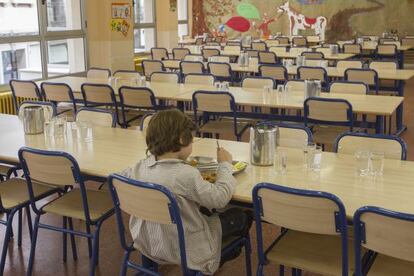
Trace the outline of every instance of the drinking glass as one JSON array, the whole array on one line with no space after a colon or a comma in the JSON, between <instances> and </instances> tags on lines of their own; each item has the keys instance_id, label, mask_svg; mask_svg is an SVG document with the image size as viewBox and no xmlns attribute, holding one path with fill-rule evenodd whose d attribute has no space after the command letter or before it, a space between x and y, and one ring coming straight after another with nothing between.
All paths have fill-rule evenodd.
<instances>
[{"instance_id":1,"label":"drinking glass","mask_svg":"<svg viewBox=\"0 0 414 276\"><path fill-rule=\"evenodd\" d=\"M50 137L54 136L54 121L52 120L48 120L50 121L45 121L44 126L44 133L46 137Z\"/></svg>"},{"instance_id":2,"label":"drinking glass","mask_svg":"<svg viewBox=\"0 0 414 276\"><path fill-rule=\"evenodd\" d=\"M229 83L227 82L222 82L221 87L222 91L229 91Z\"/></svg>"},{"instance_id":3,"label":"drinking glass","mask_svg":"<svg viewBox=\"0 0 414 276\"><path fill-rule=\"evenodd\" d=\"M369 169L370 171L369 164L370 155L369 151L365 150L359 150L355 152L356 166L356 171L359 176L365 176L369 174Z\"/></svg>"},{"instance_id":4,"label":"drinking glass","mask_svg":"<svg viewBox=\"0 0 414 276\"><path fill-rule=\"evenodd\" d=\"M284 85L278 85L277 88L277 90L279 94L283 94L285 89Z\"/></svg>"},{"instance_id":5,"label":"drinking glass","mask_svg":"<svg viewBox=\"0 0 414 276\"><path fill-rule=\"evenodd\" d=\"M322 147L320 146L316 146L314 150L311 155L311 170L317 172L318 172L321 170L322 154Z\"/></svg>"},{"instance_id":6,"label":"drinking glass","mask_svg":"<svg viewBox=\"0 0 414 276\"><path fill-rule=\"evenodd\" d=\"M216 90L216 91L220 91L221 90L221 86L222 86L220 82L216 82L215 81L214 86Z\"/></svg>"},{"instance_id":7,"label":"drinking glass","mask_svg":"<svg viewBox=\"0 0 414 276\"><path fill-rule=\"evenodd\" d=\"M306 169L310 169L311 167L311 157L313 156L313 152L316 148L316 144L314 143L308 143L304 145L303 150L304 161L304 165Z\"/></svg>"},{"instance_id":8,"label":"drinking glass","mask_svg":"<svg viewBox=\"0 0 414 276\"><path fill-rule=\"evenodd\" d=\"M277 172L283 175L285 175L287 170L287 154L285 150L281 150L279 149L277 153Z\"/></svg>"},{"instance_id":9,"label":"drinking glass","mask_svg":"<svg viewBox=\"0 0 414 276\"><path fill-rule=\"evenodd\" d=\"M268 94L272 91L272 87L270 86L264 86L263 88L263 92L267 94Z\"/></svg>"},{"instance_id":10,"label":"drinking glass","mask_svg":"<svg viewBox=\"0 0 414 276\"><path fill-rule=\"evenodd\" d=\"M58 117L54 119L54 136L58 137L62 137L66 135L66 118L62 118Z\"/></svg>"},{"instance_id":11,"label":"drinking glass","mask_svg":"<svg viewBox=\"0 0 414 276\"><path fill-rule=\"evenodd\" d=\"M369 160L370 160L369 165L370 163L370 171L373 176L379 176L383 174L384 162L384 153L382 152L371 152Z\"/></svg>"}]
</instances>

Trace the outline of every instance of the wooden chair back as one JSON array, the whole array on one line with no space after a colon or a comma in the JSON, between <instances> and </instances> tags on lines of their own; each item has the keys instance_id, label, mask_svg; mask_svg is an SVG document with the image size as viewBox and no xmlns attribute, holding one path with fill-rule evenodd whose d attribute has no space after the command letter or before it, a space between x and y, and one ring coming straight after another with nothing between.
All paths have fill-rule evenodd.
<instances>
[{"instance_id":1,"label":"wooden chair back","mask_svg":"<svg viewBox=\"0 0 414 276\"><path fill-rule=\"evenodd\" d=\"M83 97L85 104L91 103L100 104L116 105L116 100L115 96L114 91L111 86L104 84L96 84L84 83L81 87L81 89Z\"/></svg>"},{"instance_id":2,"label":"wooden chair back","mask_svg":"<svg viewBox=\"0 0 414 276\"><path fill-rule=\"evenodd\" d=\"M346 123L350 125L352 124L352 108L351 104L347 101L342 99L320 98L307 98L304 103L305 109L305 125L307 121L316 121L322 123Z\"/></svg>"},{"instance_id":3,"label":"wooden chair back","mask_svg":"<svg viewBox=\"0 0 414 276\"><path fill-rule=\"evenodd\" d=\"M279 41L279 44L283 44L285 45L290 44L289 37L279 37L275 39Z\"/></svg>"},{"instance_id":4,"label":"wooden chair back","mask_svg":"<svg viewBox=\"0 0 414 276\"><path fill-rule=\"evenodd\" d=\"M369 64L369 68L377 71L382 70L397 70L398 68L398 66L396 62L388 61L373 61Z\"/></svg>"},{"instance_id":5,"label":"wooden chair back","mask_svg":"<svg viewBox=\"0 0 414 276\"><path fill-rule=\"evenodd\" d=\"M148 88L144 87L131 87L123 86L119 88L119 94L121 105L127 107L152 108L156 108L154 107L156 106L154 93Z\"/></svg>"},{"instance_id":6,"label":"wooden chair back","mask_svg":"<svg viewBox=\"0 0 414 276\"><path fill-rule=\"evenodd\" d=\"M196 91L193 95L193 100L194 110L205 112L228 113L234 111L234 99L232 95L226 92L212 92Z\"/></svg>"},{"instance_id":7,"label":"wooden chair back","mask_svg":"<svg viewBox=\"0 0 414 276\"><path fill-rule=\"evenodd\" d=\"M245 77L242 82L242 88L251 89L262 89L265 87L270 87L273 89L275 85L274 81L272 78L262 77Z\"/></svg>"},{"instance_id":8,"label":"wooden chair back","mask_svg":"<svg viewBox=\"0 0 414 276\"><path fill-rule=\"evenodd\" d=\"M292 40L293 45L297 47L306 47L307 45L307 41L306 37L293 37Z\"/></svg>"},{"instance_id":9,"label":"wooden chair back","mask_svg":"<svg viewBox=\"0 0 414 276\"><path fill-rule=\"evenodd\" d=\"M187 84L203 85L212 86L214 85L215 79L213 75L205 74L189 74L185 76L184 83Z\"/></svg>"},{"instance_id":10,"label":"wooden chair back","mask_svg":"<svg viewBox=\"0 0 414 276\"><path fill-rule=\"evenodd\" d=\"M80 108L76 115L76 122L86 123L91 125L103 127L114 127L116 126L116 122L114 113L112 111L104 109L90 108Z\"/></svg>"},{"instance_id":11,"label":"wooden chair back","mask_svg":"<svg viewBox=\"0 0 414 276\"><path fill-rule=\"evenodd\" d=\"M369 87L365 84L361 82L348 82L339 81L335 82L332 82L330 86L330 93L350 94L361 95L365 95L369 92Z\"/></svg>"},{"instance_id":12,"label":"wooden chair back","mask_svg":"<svg viewBox=\"0 0 414 276\"><path fill-rule=\"evenodd\" d=\"M393 44L379 44L377 47L377 54L383 56L395 56L397 53L397 46Z\"/></svg>"},{"instance_id":13,"label":"wooden chair back","mask_svg":"<svg viewBox=\"0 0 414 276\"><path fill-rule=\"evenodd\" d=\"M252 50L261 51L265 51L267 50L266 43L264 42L252 42L251 47Z\"/></svg>"},{"instance_id":14,"label":"wooden chair back","mask_svg":"<svg viewBox=\"0 0 414 276\"><path fill-rule=\"evenodd\" d=\"M67 84L63 83L57 83L43 82L41 85L41 89L45 100L48 100L54 102L73 102L74 98L72 89Z\"/></svg>"},{"instance_id":15,"label":"wooden chair back","mask_svg":"<svg viewBox=\"0 0 414 276\"><path fill-rule=\"evenodd\" d=\"M341 60L336 63L336 67L345 69L352 68L362 69L363 68L362 61L356 60Z\"/></svg>"},{"instance_id":16,"label":"wooden chair back","mask_svg":"<svg viewBox=\"0 0 414 276\"><path fill-rule=\"evenodd\" d=\"M279 135L278 142L278 146L285 147L303 149L303 146L308 144L312 139L312 135L310 130L304 127L295 127L282 125L278 125Z\"/></svg>"},{"instance_id":17,"label":"wooden chair back","mask_svg":"<svg viewBox=\"0 0 414 276\"><path fill-rule=\"evenodd\" d=\"M211 62L217 62L226 63L230 63L230 57L228 56L224 56L219 55L215 56L211 56L210 58Z\"/></svg>"},{"instance_id":18,"label":"wooden chair back","mask_svg":"<svg viewBox=\"0 0 414 276\"><path fill-rule=\"evenodd\" d=\"M239 45L227 45L224 47L224 51L227 52L237 52L241 50L241 46Z\"/></svg>"},{"instance_id":19,"label":"wooden chair back","mask_svg":"<svg viewBox=\"0 0 414 276\"><path fill-rule=\"evenodd\" d=\"M111 78L111 70L106 68L102 68L92 67L87 71L87 78L90 79L108 79L110 76Z\"/></svg>"},{"instance_id":20,"label":"wooden chair back","mask_svg":"<svg viewBox=\"0 0 414 276\"><path fill-rule=\"evenodd\" d=\"M140 76L141 76L139 72L131 70L118 70L112 75L115 77L122 79L132 79L136 80L140 78Z\"/></svg>"},{"instance_id":21,"label":"wooden chair back","mask_svg":"<svg viewBox=\"0 0 414 276\"><path fill-rule=\"evenodd\" d=\"M379 84L378 83L378 75L376 71L372 69L358 69L350 68L345 71L345 79L349 81L358 82L362 82L370 86Z\"/></svg>"},{"instance_id":22,"label":"wooden chair back","mask_svg":"<svg viewBox=\"0 0 414 276\"><path fill-rule=\"evenodd\" d=\"M220 56L220 50L217 49L205 48L203 49L202 50L202 55L205 60L208 60L209 57L216 56Z\"/></svg>"},{"instance_id":23,"label":"wooden chair back","mask_svg":"<svg viewBox=\"0 0 414 276\"><path fill-rule=\"evenodd\" d=\"M325 69L321 67L312 67L302 66L297 69L298 71L298 75L299 79L303 80L310 79L314 79L319 80L323 83L327 82L328 76L327 78L327 73Z\"/></svg>"},{"instance_id":24,"label":"wooden chair back","mask_svg":"<svg viewBox=\"0 0 414 276\"><path fill-rule=\"evenodd\" d=\"M258 51L259 63L266 64L277 64L277 57L275 53L273 52L264 51L260 51L259 53Z\"/></svg>"},{"instance_id":25,"label":"wooden chair back","mask_svg":"<svg viewBox=\"0 0 414 276\"><path fill-rule=\"evenodd\" d=\"M283 66L262 65L261 65L259 68L260 75L263 77L269 77L275 80L280 81L286 81L288 77L287 69Z\"/></svg>"},{"instance_id":26,"label":"wooden chair back","mask_svg":"<svg viewBox=\"0 0 414 276\"><path fill-rule=\"evenodd\" d=\"M299 56L304 52L308 51L308 48L302 47L293 47L291 48L290 49L290 53L293 55Z\"/></svg>"},{"instance_id":27,"label":"wooden chair back","mask_svg":"<svg viewBox=\"0 0 414 276\"><path fill-rule=\"evenodd\" d=\"M290 80L286 82L285 87L287 91L304 91L305 89L305 84L303 80Z\"/></svg>"},{"instance_id":28,"label":"wooden chair back","mask_svg":"<svg viewBox=\"0 0 414 276\"><path fill-rule=\"evenodd\" d=\"M252 57L258 58L258 51L254 50L246 50L245 52L247 53L249 58Z\"/></svg>"},{"instance_id":29,"label":"wooden chair back","mask_svg":"<svg viewBox=\"0 0 414 276\"><path fill-rule=\"evenodd\" d=\"M213 62L209 62L208 65L209 70L212 75L216 77L231 77L231 68L230 64L226 63Z\"/></svg>"},{"instance_id":30,"label":"wooden chair back","mask_svg":"<svg viewBox=\"0 0 414 276\"><path fill-rule=\"evenodd\" d=\"M202 62L203 62L203 56L198 54L188 54L190 55L186 55L183 60L184 61Z\"/></svg>"},{"instance_id":31,"label":"wooden chair back","mask_svg":"<svg viewBox=\"0 0 414 276\"><path fill-rule=\"evenodd\" d=\"M343 52L349 54L361 54L362 50L361 45L359 44L351 44L345 43L343 46Z\"/></svg>"},{"instance_id":32,"label":"wooden chair back","mask_svg":"<svg viewBox=\"0 0 414 276\"><path fill-rule=\"evenodd\" d=\"M169 59L168 52L166 48L151 48L151 54L152 60L163 61L161 60Z\"/></svg>"},{"instance_id":33,"label":"wooden chair back","mask_svg":"<svg viewBox=\"0 0 414 276\"><path fill-rule=\"evenodd\" d=\"M155 72L151 74L150 81L153 82L174 83L178 83L179 81L179 77L177 73L169 72Z\"/></svg>"},{"instance_id":34,"label":"wooden chair back","mask_svg":"<svg viewBox=\"0 0 414 276\"><path fill-rule=\"evenodd\" d=\"M181 72L183 75L192 74L202 74L204 71L204 65L202 62L192 61L181 61L180 64Z\"/></svg>"},{"instance_id":35,"label":"wooden chair back","mask_svg":"<svg viewBox=\"0 0 414 276\"><path fill-rule=\"evenodd\" d=\"M269 48L269 51L275 53L277 55L285 54L287 51L287 47L285 46L274 46Z\"/></svg>"},{"instance_id":36,"label":"wooden chair back","mask_svg":"<svg viewBox=\"0 0 414 276\"><path fill-rule=\"evenodd\" d=\"M306 59L324 59L324 54L321 52L302 52L302 54L301 55L306 57Z\"/></svg>"},{"instance_id":37,"label":"wooden chair back","mask_svg":"<svg viewBox=\"0 0 414 276\"><path fill-rule=\"evenodd\" d=\"M265 43L267 48L273 47L274 46L278 46L280 43L280 41L276 39L268 39L270 40L266 40Z\"/></svg>"},{"instance_id":38,"label":"wooden chair back","mask_svg":"<svg viewBox=\"0 0 414 276\"><path fill-rule=\"evenodd\" d=\"M185 56L191 54L190 50L186 48L174 48L172 51L173 55L173 59L176 60L183 60Z\"/></svg>"},{"instance_id":39,"label":"wooden chair back","mask_svg":"<svg viewBox=\"0 0 414 276\"><path fill-rule=\"evenodd\" d=\"M41 94L38 87L35 82L31 81L19 80L11 80L10 82L10 86L14 97L24 98L31 99L42 100Z\"/></svg>"},{"instance_id":40,"label":"wooden chair back","mask_svg":"<svg viewBox=\"0 0 414 276\"><path fill-rule=\"evenodd\" d=\"M161 61L153 60L146 60L142 61L142 63L144 76L148 78L155 72L161 72L165 71L165 69L163 64Z\"/></svg>"}]
</instances>

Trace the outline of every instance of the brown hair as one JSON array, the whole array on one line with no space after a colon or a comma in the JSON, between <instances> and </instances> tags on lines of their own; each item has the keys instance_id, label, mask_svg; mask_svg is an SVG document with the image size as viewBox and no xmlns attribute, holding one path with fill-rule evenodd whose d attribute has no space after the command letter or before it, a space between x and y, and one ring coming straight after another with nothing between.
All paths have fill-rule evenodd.
<instances>
[{"instance_id":1,"label":"brown hair","mask_svg":"<svg viewBox=\"0 0 414 276\"><path fill-rule=\"evenodd\" d=\"M183 147L187 146L192 143L193 137L192 133L195 129L195 125L189 117L177 109L169 109L157 113L151 118L147 128L146 135L147 152L149 151L152 155L159 156L169 152L178 152Z\"/></svg>"}]
</instances>

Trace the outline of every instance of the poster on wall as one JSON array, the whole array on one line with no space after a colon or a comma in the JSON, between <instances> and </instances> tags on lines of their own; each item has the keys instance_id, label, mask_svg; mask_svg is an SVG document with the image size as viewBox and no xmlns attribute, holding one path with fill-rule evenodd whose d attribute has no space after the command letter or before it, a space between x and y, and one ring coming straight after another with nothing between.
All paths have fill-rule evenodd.
<instances>
[{"instance_id":1,"label":"poster on wall","mask_svg":"<svg viewBox=\"0 0 414 276\"><path fill-rule=\"evenodd\" d=\"M112 3L112 19L129 19L131 16L131 5L128 3Z\"/></svg>"}]
</instances>

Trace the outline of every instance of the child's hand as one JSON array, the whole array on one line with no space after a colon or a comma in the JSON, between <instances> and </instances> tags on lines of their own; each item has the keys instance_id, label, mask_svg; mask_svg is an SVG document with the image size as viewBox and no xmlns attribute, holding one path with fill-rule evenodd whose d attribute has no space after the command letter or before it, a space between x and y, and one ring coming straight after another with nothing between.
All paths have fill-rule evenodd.
<instances>
[{"instance_id":1,"label":"child's hand","mask_svg":"<svg viewBox=\"0 0 414 276\"><path fill-rule=\"evenodd\" d=\"M232 164L232 156L228 151L223 148L217 148L217 159L219 163L224 162L230 162L228 163Z\"/></svg>"}]
</instances>

